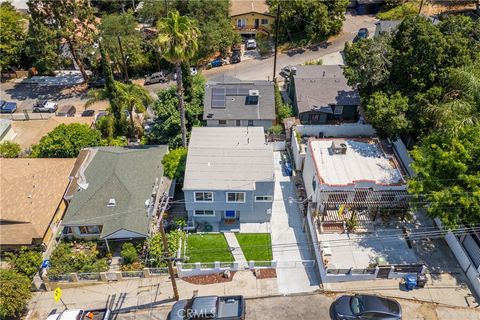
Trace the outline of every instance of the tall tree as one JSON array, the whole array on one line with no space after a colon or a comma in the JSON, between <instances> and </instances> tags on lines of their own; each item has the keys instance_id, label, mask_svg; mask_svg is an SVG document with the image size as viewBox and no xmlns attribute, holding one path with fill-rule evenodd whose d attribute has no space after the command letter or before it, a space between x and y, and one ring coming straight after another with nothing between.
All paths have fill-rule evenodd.
<instances>
[{"instance_id":1,"label":"tall tree","mask_svg":"<svg viewBox=\"0 0 480 320\"><path fill-rule=\"evenodd\" d=\"M127 84L117 83L118 89L118 99L123 108L128 111L130 119L130 138L136 138L137 134L135 124L135 117L134 117L136 113L144 113L146 109L145 105L151 104L152 99L147 91L143 87L136 84Z\"/></svg>"},{"instance_id":2,"label":"tall tree","mask_svg":"<svg viewBox=\"0 0 480 320\"><path fill-rule=\"evenodd\" d=\"M19 65L18 64L25 37L25 31L26 21L22 15L16 11L14 7L8 2L2 2L0 5L0 71L4 71L6 67Z\"/></svg>"},{"instance_id":3,"label":"tall tree","mask_svg":"<svg viewBox=\"0 0 480 320\"><path fill-rule=\"evenodd\" d=\"M103 15L101 23L99 26L102 43L110 58L114 62L118 69L123 71L123 73L140 69L147 63L145 55L142 49L142 36L139 30L137 30L137 22L134 16L129 12L122 14ZM119 39L120 36L120 41L122 48L120 48Z\"/></svg>"},{"instance_id":4,"label":"tall tree","mask_svg":"<svg viewBox=\"0 0 480 320\"><path fill-rule=\"evenodd\" d=\"M168 61L175 65L177 80L177 86L178 108L180 115L182 139L182 146L187 147L187 135L185 115L185 106L182 77L182 71L181 67L182 63L187 62L194 57L198 49L198 44L197 39L200 35L200 32L193 20L185 16L181 16L178 11L170 11L167 17L158 21L157 28L159 33L156 39L156 43L160 47L163 57Z\"/></svg>"},{"instance_id":5,"label":"tall tree","mask_svg":"<svg viewBox=\"0 0 480 320\"><path fill-rule=\"evenodd\" d=\"M426 137L422 142L421 146L417 147L412 151L413 167L418 175L409 182L409 190L416 198L416 203L425 208L431 217L439 217L448 228L456 228L464 224L472 226L480 224L480 124L459 129L458 134L440 133L434 133Z\"/></svg>"},{"instance_id":6,"label":"tall tree","mask_svg":"<svg viewBox=\"0 0 480 320\"><path fill-rule=\"evenodd\" d=\"M346 10L349 0L326 1L308 0L293 0L289 1L275 0L268 0L272 13L276 12L278 5L281 5L281 23L280 34L283 39L290 40L293 35L304 33L308 41L326 40L329 36L334 35L341 31Z\"/></svg>"},{"instance_id":7,"label":"tall tree","mask_svg":"<svg viewBox=\"0 0 480 320\"><path fill-rule=\"evenodd\" d=\"M29 12L34 23L40 23L53 30L58 34L59 41L64 42L67 46L73 59L77 65L85 81L89 80L85 70L84 63L84 50L93 43L93 37L96 31L96 21L93 10L88 4L86 0L28 0L28 4Z\"/></svg>"}]
</instances>

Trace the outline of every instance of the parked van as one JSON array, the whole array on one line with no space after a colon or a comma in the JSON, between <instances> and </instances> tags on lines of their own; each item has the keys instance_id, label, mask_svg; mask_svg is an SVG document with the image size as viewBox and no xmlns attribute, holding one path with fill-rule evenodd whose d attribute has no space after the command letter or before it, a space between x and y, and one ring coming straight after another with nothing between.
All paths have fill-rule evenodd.
<instances>
[{"instance_id":1,"label":"parked van","mask_svg":"<svg viewBox=\"0 0 480 320\"><path fill-rule=\"evenodd\" d=\"M65 105L64 107L63 105L57 113L57 116L60 117L74 117L76 113L76 108L72 105Z\"/></svg>"}]
</instances>

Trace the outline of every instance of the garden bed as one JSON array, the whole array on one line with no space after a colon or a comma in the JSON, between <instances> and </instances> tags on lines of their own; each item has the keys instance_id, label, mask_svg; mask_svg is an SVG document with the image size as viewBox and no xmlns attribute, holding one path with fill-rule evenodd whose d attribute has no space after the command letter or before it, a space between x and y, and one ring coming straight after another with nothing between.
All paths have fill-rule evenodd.
<instances>
[{"instance_id":1,"label":"garden bed","mask_svg":"<svg viewBox=\"0 0 480 320\"><path fill-rule=\"evenodd\" d=\"M235 274L235 271L231 271L233 272L230 272L230 277L228 278L223 277L223 273L221 273L206 275L196 276L184 277L181 279L189 283L197 285L205 285L219 283L223 283L232 281Z\"/></svg>"}]
</instances>

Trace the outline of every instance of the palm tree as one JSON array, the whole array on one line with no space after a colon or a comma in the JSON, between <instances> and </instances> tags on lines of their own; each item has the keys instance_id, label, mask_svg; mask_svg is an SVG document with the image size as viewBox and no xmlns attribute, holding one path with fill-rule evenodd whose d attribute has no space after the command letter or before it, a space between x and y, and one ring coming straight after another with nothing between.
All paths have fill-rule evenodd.
<instances>
[{"instance_id":1,"label":"palm tree","mask_svg":"<svg viewBox=\"0 0 480 320\"><path fill-rule=\"evenodd\" d=\"M118 92L119 96L118 98L120 105L125 109L123 110L128 110L130 117L130 123L131 127L130 136L135 139L137 136L135 129L134 113L144 113L146 110L145 105L151 104L152 99L146 90L142 87L136 84L126 84L118 83Z\"/></svg>"},{"instance_id":2,"label":"palm tree","mask_svg":"<svg viewBox=\"0 0 480 320\"><path fill-rule=\"evenodd\" d=\"M456 133L458 129L480 122L480 63L474 64L458 68L449 69L445 81L446 93L441 103L430 106L427 110L432 116L436 128L450 132Z\"/></svg>"},{"instance_id":3,"label":"palm tree","mask_svg":"<svg viewBox=\"0 0 480 320\"><path fill-rule=\"evenodd\" d=\"M154 42L159 47L164 58L171 63L175 65L177 86L178 108L180 115L181 122L182 144L185 148L187 145L187 134L186 127L184 94L181 65L189 60L193 58L198 48L197 38L199 37L200 33L193 20L185 16L181 16L178 11L170 11L166 17L159 20L157 24L158 35Z\"/></svg>"}]
</instances>

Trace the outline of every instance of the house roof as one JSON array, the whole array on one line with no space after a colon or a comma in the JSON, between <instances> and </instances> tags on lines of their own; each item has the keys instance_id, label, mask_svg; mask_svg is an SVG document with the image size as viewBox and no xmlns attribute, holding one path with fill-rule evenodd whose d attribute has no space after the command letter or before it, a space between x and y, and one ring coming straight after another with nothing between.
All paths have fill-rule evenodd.
<instances>
[{"instance_id":1,"label":"house roof","mask_svg":"<svg viewBox=\"0 0 480 320\"><path fill-rule=\"evenodd\" d=\"M233 16L254 12L259 13L266 15L271 15L269 11L269 7L265 0L231 0L231 4L230 15Z\"/></svg>"},{"instance_id":2,"label":"house roof","mask_svg":"<svg viewBox=\"0 0 480 320\"><path fill-rule=\"evenodd\" d=\"M312 139L309 142L313 158L319 177L323 183L331 185L345 185L354 183L357 181L372 181L377 184L386 185L390 185L405 184L402 173L394 156L387 156L377 141L365 139ZM345 154L335 154L331 148L334 141L337 144L344 143L347 149Z\"/></svg>"},{"instance_id":3,"label":"house roof","mask_svg":"<svg viewBox=\"0 0 480 320\"><path fill-rule=\"evenodd\" d=\"M263 128L259 127L193 127L188 152L184 182L184 190L254 190L256 181L274 181L274 174L273 149L265 143Z\"/></svg>"},{"instance_id":4,"label":"house roof","mask_svg":"<svg viewBox=\"0 0 480 320\"><path fill-rule=\"evenodd\" d=\"M38 143L40 139L61 124L65 124L80 123L85 124L90 126L93 121L93 117L58 117L54 116L46 120L22 121L13 121L12 126L14 130L17 134L13 141L19 144L23 148L29 148L33 145Z\"/></svg>"},{"instance_id":5,"label":"house roof","mask_svg":"<svg viewBox=\"0 0 480 320\"><path fill-rule=\"evenodd\" d=\"M347 84L347 80L343 74L343 69L339 66L314 66L297 66L296 74L293 76L295 88L295 97L299 113L311 111L312 109L321 110L327 110L330 105L360 105L360 96L358 90L353 88Z\"/></svg>"},{"instance_id":6,"label":"house roof","mask_svg":"<svg viewBox=\"0 0 480 320\"><path fill-rule=\"evenodd\" d=\"M156 178L161 178L163 174L163 168L161 162L168 150L168 146L141 146L137 147L108 147L90 148L89 156L85 156L84 164L74 174L76 178L76 188L63 221L65 226L94 225L104 225L100 238L103 238L117 231L123 229L142 234L147 235L148 231L150 218L145 203L150 199ZM108 207L109 199L115 199L115 206Z\"/></svg>"},{"instance_id":7,"label":"house roof","mask_svg":"<svg viewBox=\"0 0 480 320\"><path fill-rule=\"evenodd\" d=\"M399 20L383 20L375 23L376 27L375 32L375 36L378 36L380 33L385 32L392 32L396 30L401 23L403 21Z\"/></svg>"},{"instance_id":8,"label":"house roof","mask_svg":"<svg viewBox=\"0 0 480 320\"><path fill-rule=\"evenodd\" d=\"M32 243L32 239L42 239L62 199L69 182L69 173L75 163L75 159L24 159L0 159L0 169L1 173L0 184L0 209L1 215L0 220L8 223L0 223L0 245L28 245Z\"/></svg>"},{"instance_id":9,"label":"house roof","mask_svg":"<svg viewBox=\"0 0 480 320\"><path fill-rule=\"evenodd\" d=\"M207 82L204 100L204 111L203 120L273 120L276 118L275 109L274 86L273 82L264 80L243 81L233 77L223 75ZM247 100L250 90L258 90L259 94L258 104L255 105L247 104ZM217 98L219 93L224 102L221 108L214 103L214 94Z\"/></svg>"}]
</instances>

